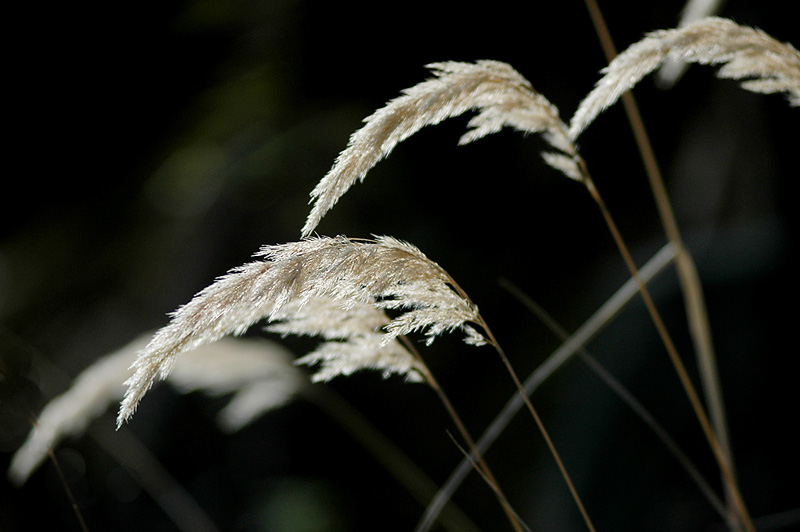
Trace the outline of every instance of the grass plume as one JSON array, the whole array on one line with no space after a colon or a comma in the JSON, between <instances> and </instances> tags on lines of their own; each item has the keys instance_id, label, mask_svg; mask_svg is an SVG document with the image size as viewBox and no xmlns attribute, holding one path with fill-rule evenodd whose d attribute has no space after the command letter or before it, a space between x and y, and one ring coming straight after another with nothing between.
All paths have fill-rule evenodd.
<instances>
[{"instance_id":1,"label":"grass plume","mask_svg":"<svg viewBox=\"0 0 800 532\"><path fill-rule=\"evenodd\" d=\"M497 61L483 60L475 63L453 62L432 63L428 65L435 77L403 91L401 96L391 101L364 120L366 124L351 136L348 146L338 157L330 170L311 192L313 207L301 232L305 238L313 232L324 215L355 182L363 180L370 169L393 150L395 146L421 129L472 110L480 111L469 123L470 130L461 137L460 144L466 144L509 126L528 133L542 132L548 143L558 151L547 156L548 162L568 169L573 176L577 175L577 168L566 154L572 154L572 146L557 110L548 100L534 90L529 82L508 64Z\"/></svg>"},{"instance_id":2,"label":"grass plume","mask_svg":"<svg viewBox=\"0 0 800 532\"><path fill-rule=\"evenodd\" d=\"M597 204L633 279L625 284L625 301L640 292L719 465L728 497L727 507L703 484L712 506L726 518L731 531L754 528L736 481L730 450L717 421L715 390L719 383L708 385L707 370L714 360L699 279L681 238L659 174L650 178L669 244L639 271L577 147L577 140L604 110L621 100L631 102L630 89L661 66L678 62L719 66L718 77L738 80L744 89L763 94L785 93L791 106L800 106L800 55L791 44L782 43L758 29L744 27L726 19L712 17L649 34L617 56L614 50L594 89L586 95L569 122L562 121L558 110L510 65L497 61L429 63L431 78L407 89L367 118L311 193L311 210L301 230L301 241L262 247L253 260L218 278L172 314L170 322L149 338L97 363L77 378L71 390L52 401L12 463L11 478L20 484L62 437L82 431L110 403L122 399L117 419L118 429L133 416L143 397L159 378L166 379L181 391L233 395L219 420L231 431L251 421L267 408L285 403L306 380L297 364L311 366L315 383L368 370L430 385L442 401L468 448L457 479L447 484L433 502L418 531L432 526L443 500L450 497L469 468L477 469L499 498L514 529L526 528L509 504L482 456L522 404L528 408L556 461L590 531L595 529L539 416L530 401L531 392L613 318L624 302L609 300L610 309L589 321L523 383L478 308L445 270L413 245L389 236L361 238L315 236L321 220L340 198L400 143L423 128L466 113L474 113L458 144L467 144L508 127L524 133L540 133L549 147L542 155L547 164L585 186ZM475 443L410 337L421 336L426 344L449 332L461 333L466 344L492 346L500 356L519 390L486 433ZM704 386L704 397L696 391L646 285L649 277L669 263L675 263L687 303L686 312ZM208 348L225 344L228 335L240 335L262 321L269 333L318 337L318 346L292 363L285 355L273 366L261 356L223 356ZM642 154L649 174L658 169L654 157Z\"/></svg>"},{"instance_id":3,"label":"grass plume","mask_svg":"<svg viewBox=\"0 0 800 532\"><path fill-rule=\"evenodd\" d=\"M292 365L292 358L281 344L261 339L224 340L192 350L179 360L169 378L169 383L182 393L201 391L210 395L231 395L229 402L218 415L218 422L221 427L230 432L238 430L268 410L282 406L301 390L307 381L302 373ZM90 423L123 398L125 389L122 383L130 374L130 366L153 335L147 332L116 351L101 358L78 375L68 390L51 400L41 412L25 443L14 453L7 476L16 485L22 485L63 438L84 434Z\"/></svg>"},{"instance_id":4,"label":"grass plume","mask_svg":"<svg viewBox=\"0 0 800 532\"><path fill-rule=\"evenodd\" d=\"M125 382L128 387L118 415L118 425L130 418L139 402L158 376L166 377L180 353L214 341L228 334L241 334L261 319L284 322L279 328L282 332L288 331L288 323L308 325L306 307L322 297L328 309L325 316L317 315L313 327L332 337L342 337L342 328L351 318L338 314L353 312L352 319L356 320L367 304L382 310L406 310L387 323L375 321L375 328L384 327L378 347L385 347L398 337L416 331L424 331L429 343L439 334L461 328L468 343L479 344L486 340L467 323L477 321L478 311L476 306L453 290L452 281L443 269L413 246L389 237L379 237L373 240L354 240L343 237L318 237L281 245L266 246L256 255L263 259L236 268L199 293L187 304L175 312L170 324L158 331L134 363L135 373ZM388 354L381 362L381 370L409 374L415 364L407 360L398 361L398 350L383 350ZM360 337L350 346L365 347L366 336L348 331L349 338ZM330 301L338 302L336 320L330 314ZM350 372L355 368L351 360L339 368ZM347 350L363 354L363 349ZM367 367L376 365L371 358Z\"/></svg>"},{"instance_id":5,"label":"grass plume","mask_svg":"<svg viewBox=\"0 0 800 532\"><path fill-rule=\"evenodd\" d=\"M668 58L685 62L712 65L722 65L717 74L721 78L740 80L744 89L765 94L786 92L791 107L800 105L800 53L790 44L780 42L762 31L737 24L727 19L715 17L708 17L676 29L654 31L618 55L603 71L603 76L592 91L584 98L571 120L569 128L570 138L576 139L602 111L614 104L620 96L657 68Z\"/></svg>"}]
</instances>

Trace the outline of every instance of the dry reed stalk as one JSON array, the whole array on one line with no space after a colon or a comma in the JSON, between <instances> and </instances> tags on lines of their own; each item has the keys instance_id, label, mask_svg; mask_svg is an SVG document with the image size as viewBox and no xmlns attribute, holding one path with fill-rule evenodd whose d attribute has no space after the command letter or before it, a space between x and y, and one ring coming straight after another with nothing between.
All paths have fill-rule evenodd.
<instances>
[{"instance_id":1,"label":"dry reed stalk","mask_svg":"<svg viewBox=\"0 0 800 532\"><path fill-rule=\"evenodd\" d=\"M668 58L686 62L710 65L722 65L717 75L722 78L742 80L741 85L744 89L764 94L786 92L791 106L800 106L800 53L790 44L780 42L760 30L739 25L725 18L709 17L680 28L653 32L615 57L603 71L604 75L581 103L572 118L569 127L570 138L575 140L602 111L616 102L619 97L656 69Z\"/></svg>"},{"instance_id":2,"label":"dry reed stalk","mask_svg":"<svg viewBox=\"0 0 800 532\"><path fill-rule=\"evenodd\" d=\"M544 132L547 140L560 151L544 155L546 162L566 175L583 183L598 206L621 254L632 275L638 282L647 308L717 459L726 481L734 493L734 501L744 521L748 521L746 509L735 487L735 480L724 450L713 434L699 398L660 315L639 275L637 268L617 227L574 144L578 135L598 114L619 97L615 93L625 82L633 84L637 81L636 75L644 76L655 68L663 58L648 61L631 51L634 57L615 71L610 66L595 90L583 102L574 116L569 130L565 131L556 109L540 95L532 91L530 84L508 66L492 62L493 69L514 73L513 78L505 77L501 85L490 89L483 85L485 72L479 68L486 64L469 65L449 63L448 73L459 73L453 77L441 76L406 90L405 94L366 119L367 125L353 135L349 147L340 155L331 171L312 192L312 198L318 199L304 227L304 235L312 231L322 216L357 179L363 179L368 169L388 154L395 145L425 125L433 124L471 109L481 109L481 113L469 124L476 129L463 137L461 142L467 142L498 130L507 124L522 130ZM730 55L723 58L701 53L693 55L683 52L697 62L729 62L720 74L724 76L766 75L745 61L736 63ZM688 50L696 48L703 39L678 39L673 35L656 32L642 42L641 47L648 53L662 44L669 51L675 42L665 44L660 40L670 37ZM763 80L746 82L751 91L774 92L792 86L791 77L788 86L782 83L783 72L778 72L769 84ZM484 324L485 329L521 392L521 385L503 352ZM538 110L532 127L520 126L524 121L517 117L530 107ZM487 92L494 92L493 106L485 106ZM690 24L682 36L686 37L696 26ZM727 21L718 24L709 19L708 24L725 27ZM532 416L539 422L531 404L527 404ZM631 73L625 67L636 67L642 71ZM525 94L528 98L520 100L519 93ZM545 439L550 439L540 425ZM554 456L561 467L559 458L554 451Z\"/></svg>"},{"instance_id":3,"label":"dry reed stalk","mask_svg":"<svg viewBox=\"0 0 800 532\"><path fill-rule=\"evenodd\" d=\"M596 88L582 102L571 122L568 133L569 141L565 142L559 120L551 120L550 125L541 129L560 141L557 146L561 153L545 154L546 161L570 177L583 182L598 205L633 276L638 279L638 271L616 226L574 145L575 139L602 111L666 59L678 57L685 61L707 64L725 63L718 75L734 79L755 78L741 83L745 89L763 93L788 92L791 105L800 103L800 63L797 52L791 45L780 43L760 31L742 27L724 19L708 18L679 29L654 32L612 61ZM723 472L728 489L743 521L750 522L737 488L725 442L719 443L710 426L694 388L643 282L639 281L640 289L651 315ZM682 284L687 295L689 318L696 344L705 355L700 358L704 375L714 375L707 367L713 360L713 351L709 350L710 337L703 326L704 308L698 280L690 275L695 270L687 266L687 254L675 230L671 240L678 250ZM362 153L371 153L358 178L363 179L367 169L390 151L395 144L424 125L444 119L437 115L412 127L399 127L403 136L380 151L380 157L375 157L373 148L358 137L369 129L369 124L373 121L394 132L392 120L378 120L384 112L395 119L390 109L408 121L408 108L391 103L368 120L368 126L357 133L351 141L350 154L346 149L329 175L334 175L353 159L360 146ZM503 108L503 117L492 130L473 137L477 138L513 122L514 108ZM315 191L315 196L326 193L337 199L346 188L334 192L323 180ZM462 101L459 106L440 115L446 117L473 108ZM704 379L707 394L713 398L715 388L712 379ZM414 102L416 87L406 92L403 103ZM318 221L313 210L308 222L315 225ZM724 425L717 421L718 431L725 435ZM550 105L549 114L557 118L557 111ZM435 79L431 84L442 94L444 87L434 85Z\"/></svg>"},{"instance_id":4,"label":"dry reed stalk","mask_svg":"<svg viewBox=\"0 0 800 532\"><path fill-rule=\"evenodd\" d=\"M617 316L622 310L639 292L639 287L634 279L630 279L619 289L580 327L555 351L526 378L523 384L525 395L531 396L540 385L552 375ZM427 507L414 532L426 532L431 529L442 509L472 468L468 459L462 459ZM476 442L476 449L485 454L517 413L525 404L520 394L515 393L509 400ZM671 245L667 244L641 268L641 278L647 283L674 261L675 253Z\"/></svg>"},{"instance_id":5,"label":"dry reed stalk","mask_svg":"<svg viewBox=\"0 0 800 532\"><path fill-rule=\"evenodd\" d=\"M352 136L348 147L339 157L333 167L312 192L317 201L308 217L302 233L307 234L315 228L321 218L357 179L363 179L370 168L389 153L397 144L423 127L473 109L481 110L469 123L473 129L462 138L463 144L497 131L507 125L529 132L542 132L549 144L559 151L545 153L545 161L567 176L583 183L600 209L606 223L633 277L638 279L638 271L627 247L572 140L555 107L533 90L529 82L506 64L485 60L474 65L462 63L443 63L432 65L438 77L406 90L404 94L366 119L366 125ZM665 326L644 284L640 281L640 287L645 303L673 364L702 424L705 416L696 393ZM521 391L521 384L499 345L492 341L517 386ZM539 418L531 404L527 406L535 420ZM546 431L541 430L547 441Z\"/></svg>"},{"instance_id":6,"label":"dry reed stalk","mask_svg":"<svg viewBox=\"0 0 800 532\"><path fill-rule=\"evenodd\" d=\"M730 445L725 411L708 317L701 283L693 260L683 241L647 130L632 92L628 91L621 95L622 102L638 147L659 215L667 237L676 250L676 268L682 292L690 334L692 339L715 437L719 447L719 452L727 463L729 474L722 474L728 508L724 516L732 532L740 531L742 522L749 519L740 519L736 506L737 479ZM596 0L587 0L586 4L607 60L611 63L617 55L617 51ZM703 11L715 9L715 2L699 1L690 1L683 13L682 27L704 17L697 15ZM674 82L688 64L667 57L658 73L661 81Z\"/></svg>"},{"instance_id":7,"label":"dry reed stalk","mask_svg":"<svg viewBox=\"0 0 800 532\"><path fill-rule=\"evenodd\" d=\"M421 128L472 109L482 111L470 124L476 130L462 137L462 143L474 140L508 125L530 132L540 131L558 151L545 155L545 160L569 177L583 182L598 205L633 276L637 281L648 308L720 465L729 484L732 480L732 473L709 426L698 397L622 238L574 145L578 136L600 113L667 58L679 58L685 61L707 64L725 63L718 75L734 79L755 78L741 83L745 89L763 93L788 92L791 106L800 104L800 65L797 52L791 45L780 43L760 31L742 27L724 19L708 18L679 29L654 32L613 61L596 87L581 103L566 132L555 108L530 88L530 84L507 66L493 62L483 62L473 66L450 63L446 74L407 90L404 95L366 119L367 125L356 133L329 173L311 193L316 202L302 232L307 235L315 228L322 216L356 180L363 180L368 170L391 151L395 145ZM505 77L499 86L485 85L487 72L481 69L490 66L514 75ZM537 109L533 127L519 119L521 109ZM734 500L743 520L748 521L746 510L739 495ZM488 92L494 92L494 102L503 101L503 105L488 106L484 103ZM502 358L507 360L487 328L483 327ZM518 98L527 91L528 100Z\"/></svg>"},{"instance_id":8,"label":"dry reed stalk","mask_svg":"<svg viewBox=\"0 0 800 532\"><path fill-rule=\"evenodd\" d=\"M758 92L789 92L790 105L797 105L800 91L800 56L792 46L777 41L760 31L740 26L730 21L712 17L696 20L698 12L715 9L714 2L689 2L680 29L654 32L618 56L596 1L587 0L587 6L610 64L595 89L584 101L573 119L571 130L576 136L585 125L576 128L576 119L591 122L596 114L621 97L639 148L665 232L677 251L676 264L686 309L688 323L696 354L706 400L709 406L710 422L703 419L705 415L699 407L694 406L715 455L720 457L724 486L731 511L727 517L730 530L752 529L752 524L739 495L728 435L726 419L708 318L701 285L694 262L684 244L642 119L632 94L624 88L626 83L631 87L660 64L666 67L693 62L708 64L725 63L718 76L737 79L754 78L742 84L744 88ZM668 68L671 83L679 73L680 69ZM599 111L587 111L608 97L610 103L601 103ZM592 118L579 118L583 111ZM706 425L713 426L713 434Z\"/></svg>"},{"instance_id":9,"label":"dry reed stalk","mask_svg":"<svg viewBox=\"0 0 800 532\"><path fill-rule=\"evenodd\" d=\"M425 380L437 393L471 449L474 445L471 437L443 391L416 352L400 345L398 338L413 332L423 332L429 345L437 335L459 329L464 332L464 340L469 344L482 346L487 340L467 323L483 324L477 308L443 269L414 246L389 237L378 237L373 240L319 237L282 245L264 246L257 255L265 259L236 268L199 293L187 304L174 313L171 323L157 332L133 363L134 375L125 382L128 387L117 418L118 427L132 416L139 402L158 376L165 378L180 355L184 352L218 340L228 334L241 334L257 321L277 322L273 330L283 333L320 335L330 343L300 360L305 363L323 362L317 380L327 380L339 374L349 374L358 369L379 369L386 375L397 373L405 375L408 380ZM513 514L500 498L513 526L521 530ZM494 476L480 456L481 471L490 479ZM385 310L404 311L390 320L384 314Z\"/></svg>"}]
</instances>

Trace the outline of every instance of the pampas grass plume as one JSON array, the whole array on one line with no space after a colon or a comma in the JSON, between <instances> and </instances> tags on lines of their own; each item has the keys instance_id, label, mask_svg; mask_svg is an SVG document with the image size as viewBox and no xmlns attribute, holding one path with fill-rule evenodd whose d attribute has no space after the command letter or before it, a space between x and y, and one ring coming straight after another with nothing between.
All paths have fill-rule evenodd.
<instances>
[{"instance_id":1,"label":"pampas grass plume","mask_svg":"<svg viewBox=\"0 0 800 532\"><path fill-rule=\"evenodd\" d=\"M199 391L212 395L232 394L231 399L219 415L218 422L225 430L236 431L267 411L280 407L301 391L308 379L292 364L292 357L286 348L277 343L263 339L237 339L229 338L214 344L201 347L190 352L177 363L169 379L170 384L183 393ZM9 480L18 485L23 484L48 455L49 449L55 448L63 438L82 434L90 423L123 397L125 389L122 383L130 374L130 366L151 338L152 332L137 338L117 351L102 357L79 375L68 390L50 401L41 412L37 422L25 442L14 454L8 473Z\"/></svg>"},{"instance_id":2,"label":"pampas grass plume","mask_svg":"<svg viewBox=\"0 0 800 532\"><path fill-rule=\"evenodd\" d=\"M653 32L618 55L603 71L603 77L581 103L570 122L569 131L570 138L576 139L601 112L616 102L619 97L669 58L690 63L713 65L722 64L718 77L741 80L742 87L753 92L766 93L786 92L791 106L800 106L800 53L790 44L780 42L760 30L739 25L727 19L715 17L708 17L680 28Z\"/></svg>"},{"instance_id":3,"label":"pampas grass plume","mask_svg":"<svg viewBox=\"0 0 800 532\"><path fill-rule=\"evenodd\" d=\"M320 334L329 338L344 337L351 339L351 346L340 346L338 368L347 373L363 368L378 368L385 372L404 374L414 380L415 363L391 344L397 337L419 331L425 333L430 343L437 335L457 329L464 330L468 343L479 344L484 340L467 322L478 323L478 309L473 303L453 289L454 282L440 266L429 259L416 247L390 237L378 237L373 240L355 240L342 237L317 237L287 244L263 247L257 255L263 259L236 268L200 292L187 304L174 313L171 323L158 331L133 364L135 372L125 383L128 387L118 415L118 426L132 416L139 402L158 376L165 377L179 356L184 352L215 341L228 334L241 334L257 321L284 322L277 330L285 333ZM365 304L380 310L405 311L390 320L372 316L374 327L370 334L342 333L344 324L355 321L363 315ZM326 371L330 370L333 358L330 349L304 360L308 362L325 362ZM327 313L313 317L309 311L323 304L327 307ZM343 362L341 357L357 355ZM326 372L324 379L334 376ZM379 342L374 340L380 330ZM336 316L331 312L337 305Z\"/></svg>"},{"instance_id":4,"label":"pampas grass plume","mask_svg":"<svg viewBox=\"0 0 800 532\"><path fill-rule=\"evenodd\" d=\"M311 192L313 207L302 230L304 238L312 234L324 215L355 182L364 179L369 169L390 153L395 146L421 129L472 110L479 110L478 114L469 122L469 131L461 137L460 144L466 144L510 126L525 133L543 132L546 140L556 150L574 155L574 150L555 106L534 90L529 82L508 64L497 61L483 60L475 63L445 62L428 64L435 77L403 91L401 96L393 100L364 120L365 126L353 134L346 149L339 155L332 168Z\"/></svg>"}]
</instances>

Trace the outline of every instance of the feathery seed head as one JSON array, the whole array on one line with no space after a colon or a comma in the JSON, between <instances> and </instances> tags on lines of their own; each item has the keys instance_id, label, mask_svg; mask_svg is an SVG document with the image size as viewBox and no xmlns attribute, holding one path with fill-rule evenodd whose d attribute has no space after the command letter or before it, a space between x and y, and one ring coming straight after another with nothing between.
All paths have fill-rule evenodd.
<instances>
[{"instance_id":1,"label":"feathery seed head","mask_svg":"<svg viewBox=\"0 0 800 532\"><path fill-rule=\"evenodd\" d=\"M421 368L396 340L398 336L424 330L429 342L440 333L465 327L466 322L480 323L477 307L461 293L454 290L454 283L444 270L415 247L390 237L377 237L373 240L356 240L341 237L313 237L297 242L264 247L256 254L263 259L236 268L200 292L187 304L174 313L170 324L158 331L133 364L134 374L126 383L128 389L120 409L118 425L134 413L137 404L159 375L164 378L180 353L231 334L241 334L262 318L274 323L272 330L286 334L313 334L344 341L322 347L304 362L323 362L323 379L331 378L337 369L344 373L367 367L380 369L386 373L401 373L411 380L418 379ZM470 344L480 344L480 335L472 328L464 330ZM383 311L389 309L404 311L391 321Z\"/></svg>"},{"instance_id":2,"label":"feathery seed head","mask_svg":"<svg viewBox=\"0 0 800 532\"><path fill-rule=\"evenodd\" d=\"M199 390L212 395L231 394L231 399L218 416L218 422L225 430L236 431L267 411L285 404L307 384L307 379L291 362L290 353L277 343L261 339L227 339L195 349L179 360L169 378L170 383L183 393ZM120 349L101 358L79 374L69 389L49 402L39 415L38 420L25 442L13 455L7 476L13 483L21 485L64 437L80 435L93 420L121 398L125 390L121 383L130 373L129 367L153 334L141 336Z\"/></svg>"},{"instance_id":3,"label":"feathery seed head","mask_svg":"<svg viewBox=\"0 0 800 532\"><path fill-rule=\"evenodd\" d=\"M445 62L428 64L435 77L405 90L396 98L364 120L365 125L351 136L348 146L338 157L330 170L311 192L312 209L302 230L304 238L312 233L324 215L356 181L362 181L371 168L390 153L396 145L426 126L435 125L446 119L474 110L479 112L469 123L470 130L460 138L459 144L466 144L509 126L521 131L530 133L543 132L548 143L560 151L574 155L574 149L566 133L567 129L554 106L532 88L530 83L509 65L497 61L483 60L475 63Z\"/></svg>"},{"instance_id":4,"label":"feathery seed head","mask_svg":"<svg viewBox=\"0 0 800 532\"><path fill-rule=\"evenodd\" d=\"M716 17L708 17L680 28L652 32L620 54L602 71L604 75L581 103L570 123L569 136L574 141L599 114L616 102L619 97L669 58L679 61L711 65L724 64L717 73L720 78L740 79L751 78L741 83L743 88L756 92L767 93L786 92L791 106L800 106L800 53L790 44L782 43L759 30L739 25L729 20Z\"/></svg>"}]
</instances>

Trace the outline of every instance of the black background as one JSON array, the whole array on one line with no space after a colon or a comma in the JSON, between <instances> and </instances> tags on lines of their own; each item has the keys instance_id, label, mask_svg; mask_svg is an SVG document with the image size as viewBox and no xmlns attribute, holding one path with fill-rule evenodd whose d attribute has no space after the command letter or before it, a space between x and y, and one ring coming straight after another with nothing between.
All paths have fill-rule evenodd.
<instances>
[{"instance_id":1,"label":"black background","mask_svg":"<svg viewBox=\"0 0 800 532\"><path fill-rule=\"evenodd\" d=\"M433 61L495 59L510 63L559 108L566 121L596 80L605 61L583 2L401 3L350 4L283 0L196 1L48 5L8 14L13 37L7 68L7 146L0 230L0 341L3 382L0 464L4 467L29 430L28 412L36 412L89 363L168 321L166 316L223 272L248 260L261 245L297 240L308 210L308 195L365 116L429 74L423 66ZM696 65L672 91L660 91L648 77L635 90L681 225L704 280L743 495L756 518L798 508L796 345L797 153L799 114L780 96L754 95ZM505 131L464 148L456 145L468 119L464 116L424 130L404 143L343 198L318 227L319 234L358 236L386 234L410 241L447 269L478 305L521 376L529 374L559 342L497 283L502 277L515 283L573 331L626 279L626 271L595 206L580 186L541 163L542 139ZM181 396L164 385L152 390L125 430L146 445L222 531L412 530L424 509L337 423L309 402L296 402L232 436L219 433L213 421L222 401L199 395ZM721 521L650 431L580 362L568 363L534 397L598 530L713 530ZM588 347L652 411L716 487L719 481L710 454L643 306L637 301ZM177 530L176 526L103 448L113 437L113 408L91 426L94 436L67 440L56 451L89 530ZM330 385L440 483L461 458L449 437L452 426L429 389L366 373ZM600 190L640 265L665 242L622 106L614 106L581 136L581 149ZM520 415L487 456L512 503L533 530L582 530L580 518L531 419ZM463 345L454 334L423 352L472 432L481 433L514 390L495 352ZM53 464L47 462L21 489L0 481L0 530L80 530ZM674 26L683 2L606 2L602 8L619 49L637 41L647 31ZM780 3L730 0L720 14L763 29L782 41L800 43L797 22ZM694 365L676 279L670 272L654 283L653 292L694 378ZM489 489L474 474L456 495L457 502L483 530L508 527Z\"/></svg>"}]
</instances>

